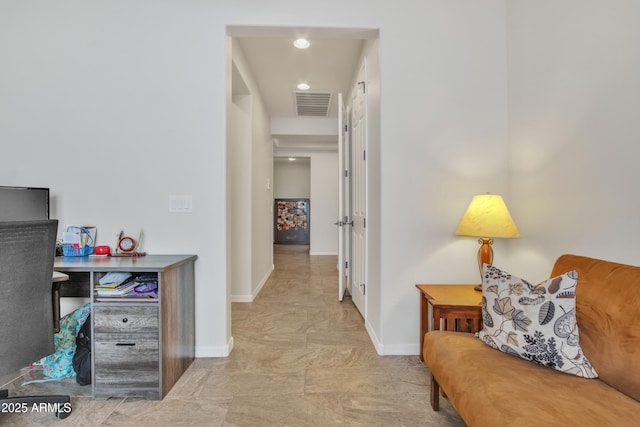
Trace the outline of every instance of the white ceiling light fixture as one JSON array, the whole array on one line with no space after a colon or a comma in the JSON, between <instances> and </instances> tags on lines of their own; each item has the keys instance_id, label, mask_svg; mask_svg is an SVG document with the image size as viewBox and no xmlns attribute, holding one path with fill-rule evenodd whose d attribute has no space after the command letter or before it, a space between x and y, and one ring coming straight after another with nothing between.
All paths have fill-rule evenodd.
<instances>
[{"instance_id":1,"label":"white ceiling light fixture","mask_svg":"<svg viewBox=\"0 0 640 427\"><path fill-rule=\"evenodd\" d=\"M296 40L293 43L296 48L301 49L305 49L309 47L310 46L310 42L307 40L303 38L300 38Z\"/></svg>"},{"instance_id":2,"label":"white ceiling light fixture","mask_svg":"<svg viewBox=\"0 0 640 427\"><path fill-rule=\"evenodd\" d=\"M306 83L301 83L297 85L297 88L300 90L309 90L311 86Z\"/></svg>"},{"instance_id":3,"label":"white ceiling light fixture","mask_svg":"<svg viewBox=\"0 0 640 427\"><path fill-rule=\"evenodd\" d=\"M294 161L297 159L294 157L289 157L288 160L290 161Z\"/></svg>"}]
</instances>

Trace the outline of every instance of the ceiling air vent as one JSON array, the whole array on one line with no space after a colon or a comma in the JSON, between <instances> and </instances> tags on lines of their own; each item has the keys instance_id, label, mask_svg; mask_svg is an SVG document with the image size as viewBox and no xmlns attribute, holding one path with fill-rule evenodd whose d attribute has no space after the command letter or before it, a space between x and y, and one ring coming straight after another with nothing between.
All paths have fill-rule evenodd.
<instances>
[{"instance_id":1,"label":"ceiling air vent","mask_svg":"<svg viewBox=\"0 0 640 427\"><path fill-rule=\"evenodd\" d=\"M328 116L332 94L330 93L294 92L295 98L297 116L307 116L326 117Z\"/></svg>"}]
</instances>

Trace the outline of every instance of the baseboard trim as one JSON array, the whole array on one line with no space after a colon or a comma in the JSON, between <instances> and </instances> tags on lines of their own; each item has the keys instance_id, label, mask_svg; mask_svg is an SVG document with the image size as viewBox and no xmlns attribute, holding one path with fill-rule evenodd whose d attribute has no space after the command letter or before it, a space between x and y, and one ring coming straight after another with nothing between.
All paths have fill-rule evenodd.
<instances>
[{"instance_id":1,"label":"baseboard trim","mask_svg":"<svg viewBox=\"0 0 640 427\"><path fill-rule=\"evenodd\" d=\"M365 320L365 328L371 340L378 355L383 355L383 346L379 339L378 338L372 326L368 320Z\"/></svg>"},{"instance_id":2,"label":"baseboard trim","mask_svg":"<svg viewBox=\"0 0 640 427\"><path fill-rule=\"evenodd\" d=\"M234 340L231 336L227 344L222 346L196 346L195 351L195 358L211 358L228 357L232 350L234 346Z\"/></svg>"},{"instance_id":3,"label":"baseboard trim","mask_svg":"<svg viewBox=\"0 0 640 427\"><path fill-rule=\"evenodd\" d=\"M267 272L258 285L254 291L250 294L238 294L229 296L232 303L249 303L253 302L260 292L266 283L275 268L276 267L272 264L271 268Z\"/></svg>"},{"instance_id":4,"label":"baseboard trim","mask_svg":"<svg viewBox=\"0 0 640 427\"><path fill-rule=\"evenodd\" d=\"M372 342L377 353L382 356L400 356L419 355L419 344L399 344L385 345L379 340L371 324L366 320L365 327L367 332Z\"/></svg>"},{"instance_id":5,"label":"baseboard trim","mask_svg":"<svg viewBox=\"0 0 640 427\"><path fill-rule=\"evenodd\" d=\"M383 355L406 356L410 356L419 355L419 344L393 344L391 345L383 345Z\"/></svg>"},{"instance_id":6,"label":"baseboard trim","mask_svg":"<svg viewBox=\"0 0 640 427\"><path fill-rule=\"evenodd\" d=\"M268 280L275 268L275 264L272 264L271 267L266 273L254 291L252 295L252 302L256 298Z\"/></svg>"}]
</instances>

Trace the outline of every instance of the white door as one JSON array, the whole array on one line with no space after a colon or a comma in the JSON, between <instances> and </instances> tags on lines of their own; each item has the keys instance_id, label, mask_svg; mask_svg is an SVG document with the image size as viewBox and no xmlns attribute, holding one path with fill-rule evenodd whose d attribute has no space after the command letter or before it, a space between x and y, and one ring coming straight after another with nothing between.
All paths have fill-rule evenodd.
<instances>
[{"instance_id":1,"label":"white door","mask_svg":"<svg viewBox=\"0 0 640 427\"><path fill-rule=\"evenodd\" d=\"M339 215L338 222L334 223L338 225L339 243L339 252L338 261L339 279L338 300L342 301L347 290L351 293L350 269L351 263L351 251L350 208L351 204L350 167L349 155L350 155L348 112L344 104L343 96L340 92L338 95L338 105L339 165L338 169L339 179Z\"/></svg>"},{"instance_id":2,"label":"white door","mask_svg":"<svg viewBox=\"0 0 640 427\"><path fill-rule=\"evenodd\" d=\"M356 86L353 91L351 115L351 150L352 184L352 242L352 287L351 291L353 302L366 320L366 262L367 258L366 249L366 230L367 196L366 190L367 178L366 156L367 142L366 62L364 61L358 75Z\"/></svg>"},{"instance_id":3,"label":"white door","mask_svg":"<svg viewBox=\"0 0 640 427\"><path fill-rule=\"evenodd\" d=\"M338 141L339 145L338 149L339 157L338 167L339 181L339 206L338 221L334 224L338 225L338 269L339 273L338 290L338 298L341 302L344 297L346 286L345 275L346 277L346 262L345 243L348 240L345 235L345 230L347 227L345 219L346 209L345 197L347 192L347 185L345 177L345 160L344 156L345 142L345 135L344 128L345 124L344 115L344 106L342 93L338 93Z\"/></svg>"},{"instance_id":4,"label":"white door","mask_svg":"<svg viewBox=\"0 0 640 427\"><path fill-rule=\"evenodd\" d=\"M347 105L343 112L344 120L343 125L344 145L343 149L344 165L345 170L343 175L344 191L344 201L343 230L344 241L345 269L344 271L346 284L345 285L347 291L351 296L352 292L352 227L353 223L351 218L352 210L352 178L351 155L351 141L350 107Z\"/></svg>"}]
</instances>

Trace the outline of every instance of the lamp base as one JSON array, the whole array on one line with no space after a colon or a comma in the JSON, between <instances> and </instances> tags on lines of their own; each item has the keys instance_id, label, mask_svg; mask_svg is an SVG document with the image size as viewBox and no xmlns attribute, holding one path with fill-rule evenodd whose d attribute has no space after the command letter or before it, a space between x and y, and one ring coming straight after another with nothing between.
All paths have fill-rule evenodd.
<instances>
[{"instance_id":1,"label":"lamp base","mask_svg":"<svg viewBox=\"0 0 640 427\"><path fill-rule=\"evenodd\" d=\"M475 286L474 290L478 291L482 291L483 271L483 266L485 263L491 265L493 260L493 250L491 245L493 244L493 240L489 238L482 238L477 241L481 245L477 255L479 270L481 278L481 284Z\"/></svg>"}]
</instances>

